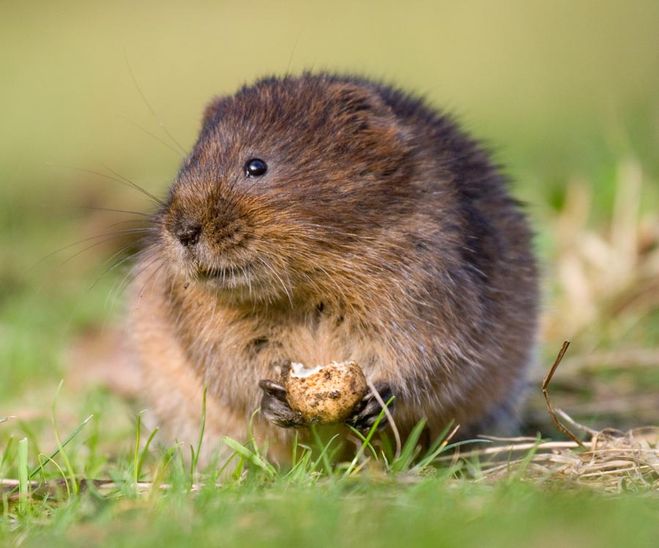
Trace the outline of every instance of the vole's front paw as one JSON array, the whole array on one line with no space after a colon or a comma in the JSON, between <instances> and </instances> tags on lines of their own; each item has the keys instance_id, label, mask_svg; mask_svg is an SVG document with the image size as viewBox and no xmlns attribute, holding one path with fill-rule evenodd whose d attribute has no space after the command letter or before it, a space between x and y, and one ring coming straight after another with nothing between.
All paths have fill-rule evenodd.
<instances>
[{"instance_id":1,"label":"vole's front paw","mask_svg":"<svg viewBox=\"0 0 659 548\"><path fill-rule=\"evenodd\" d=\"M262 390L263 394L260 407L261 413L267 420L278 426L286 428L294 428L301 427L306 425L300 413L292 410L286 400L286 390L283 385L271 380L264 379L259 382L259 386Z\"/></svg>"},{"instance_id":2,"label":"vole's front paw","mask_svg":"<svg viewBox=\"0 0 659 548\"><path fill-rule=\"evenodd\" d=\"M365 431L371 428L382 411L382 407L370 389L364 397L357 405L352 415L346 422L358 430ZM390 386L385 383L375 383L375 387L379 395L391 412L395 401L390 401L394 395ZM379 428L384 427L387 423L387 419L385 418L379 422Z\"/></svg>"}]
</instances>

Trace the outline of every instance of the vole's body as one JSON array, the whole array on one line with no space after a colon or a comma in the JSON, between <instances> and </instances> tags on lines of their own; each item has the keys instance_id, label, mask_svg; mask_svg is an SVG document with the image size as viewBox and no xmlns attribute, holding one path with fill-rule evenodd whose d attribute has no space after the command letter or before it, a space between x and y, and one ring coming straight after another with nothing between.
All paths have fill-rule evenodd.
<instances>
[{"instance_id":1,"label":"vole's body","mask_svg":"<svg viewBox=\"0 0 659 548\"><path fill-rule=\"evenodd\" d=\"M212 447L222 434L244 439L250 419L261 398L259 379L277 379L278 368L291 361L312 365L351 359L360 364L373 384L388 387L396 397L393 415L403 433L424 417L432 436L453 420L467 433L488 432L515 410L534 351L537 309L537 274L526 220L485 152L445 117L433 112L419 100L366 80L319 75L262 80L208 106L200 137L173 185L165 206L155 217L157 232L138 265L132 287L131 314L136 352L144 374L144 390L156 414L173 437L194 441L200 422L202 385L207 385L207 446ZM291 433L257 416L254 420L257 436L268 439L273 452L283 454ZM247 177L243 165L253 157L268 163L263 176Z\"/></svg>"}]
</instances>

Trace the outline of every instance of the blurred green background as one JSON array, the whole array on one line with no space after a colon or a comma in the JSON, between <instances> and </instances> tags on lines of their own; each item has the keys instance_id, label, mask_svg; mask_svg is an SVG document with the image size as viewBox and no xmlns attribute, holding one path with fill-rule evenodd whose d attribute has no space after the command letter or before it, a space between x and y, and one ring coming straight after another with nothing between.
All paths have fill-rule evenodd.
<instances>
[{"instance_id":1,"label":"blurred green background","mask_svg":"<svg viewBox=\"0 0 659 548\"><path fill-rule=\"evenodd\" d=\"M623 1L575 2L304 2L1 2L0 39L2 85L0 92L3 187L26 187L25 181L43 181L54 188L71 181L71 176L49 168L49 163L80 166L108 165L123 170L156 189L163 187L175 171L179 158L133 125L140 125L164 138L143 99L131 73L161 122L187 148L193 140L203 106L213 95L233 92L237 86L264 74L316 69L352 71L386 79L423 94L434 103L457 113L468 127L494 144L514 175L525 175L525 169L559 178L606 162L602 148L627 144L656 164L653 142L647 142L645 133L656 133L657 99L659 91L659 5L653 1Z\"/></svg>"},{"instance_id":2,"label":"blurred green background","mask_svg":"<svg viewBox=\"0 0 659 548\"><path fill-rule=\"evenodd\" d=\"M111 325L121 309L121 280L128 262L115 268L123 241L97 236L120 231L127 216L101 214L95 207L149 210L149 200L117 183L84 170L130 178L156 194L163 194L182 160L170 135L187 150L194 141L203 107L213 95L228 93L259 76L312 69L356 72L383 79L425 95L432 104L456 113L468 129L486 141L512 176L516 193L528 202L546 272L546 309L556 325L573 310L555 304L562 290L553 266L561 261L557 232L564 214L570 226L571 185L588 189L583 223L574 230L608 231L616 209L616 192L625 187L625 165L641 175L639 224L649 218L650 248L659 200L657 181L659 169L659 3L655 1L356 2L154 2L10 1L0 1L0 397L29 399L40 379L46 387L63 375L70 338L96 326ZM547 329L545 355L553 353L563 337L574 335L585 351L626 340L650 348L659 335L656 307L651 307L622 326L599 323L590 335Z\"/></svg>"}]
</instances>

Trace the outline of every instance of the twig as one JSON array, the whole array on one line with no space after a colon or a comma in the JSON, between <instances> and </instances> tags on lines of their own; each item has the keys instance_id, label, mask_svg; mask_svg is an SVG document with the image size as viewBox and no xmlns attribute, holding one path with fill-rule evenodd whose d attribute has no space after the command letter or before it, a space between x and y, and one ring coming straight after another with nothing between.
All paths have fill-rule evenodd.
<instances>
[{"instance_id":1,"label":"twig","mask_svg":"<svg viewBox=\"0 0 659 548\"><path fill-rule=\"evenodd\" d=\"M563 433L579 445L580 447L584 448L584 444L565 426L559 420L556 411L552 405L549 395L548 389L552 379L570 344L569 341L565 341L562 346L550 370L544 379L541 388L547 407L549 414L558 430Z\"/></svg>"},{"instance_id":2,"label":"twig","mask_svg":"<svg viewBox=\"0 0 659 548\"><path fill-rule=\"evenodd\" d=\"M591 428L576 421L565 412L560 409L555 410L559 416L567 423L571 426L588 434L592 437L596 435L598 432Z\"/></svg>"},{"instance_id":3,"label":"twig","mask_svg":"<svg viewBox=\"0 0 659 548\"><path fill-rule=\"evenodd\" d=\"M439 446L442 448L446 447L457 433L461 426L460 424L456 424L454 428L453 428Z\"/></svg>"},{"instance_id":4,"label":"twig","mask_svg":"<svg viewBox=\"0 0 659 548\"><path fill-rule=\"evenodd\" d=\"M538 437L530 436L508 437L495 436L487 435L480 434L482 435L478 435L478 438L490 441L501 442L506 442L510 443L517 442L536 442Z\"/></svg>"},{"instance_id":5,"label":"twig","mask_svg":"<svg viewBox=\"0 0 659 548\"><path fill-rule=\"evenodd\" d=\"M516 443L500 446L490 447L474 450L459 454L459 458L463 459L474 456L490 456L516 452L524 452L532 449L543 450L566 449L574 448L579 446L578 442L568 441L560 442L545 442L538 444L537 442L531 443ZM440 461L450 460L454 457L448 454L447 456L436 459Z\"/></svg>"},{"instance_id":6,"label":"twig","mask_svg":"<svg viewBox=\"0 0 659 548\"><path fill-rule=\"evenodd\" d=\"M384 401L375 387L371 381L367 379L366 381L369 389L372 393L378 403L379 403L383 410L391 428L394 436L396 445L395 458L399 457L401 453L402 447L400 435L392 415Z\"/></svg>"}]
</instances>

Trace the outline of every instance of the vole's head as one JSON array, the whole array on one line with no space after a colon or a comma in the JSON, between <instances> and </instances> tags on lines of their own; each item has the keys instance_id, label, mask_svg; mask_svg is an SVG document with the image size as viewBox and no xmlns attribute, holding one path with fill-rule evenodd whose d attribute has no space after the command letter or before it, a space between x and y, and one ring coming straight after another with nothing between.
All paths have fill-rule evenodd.
<instances>
[{"instance_id":1,"label":"vole's head","mask_svg":"<svg viewBox=\"0 0 659 548\"><path fill-rule=\"evenodd\" d=\"M344 270L356 265L379 235L409 207L407 180L409 148L404 129L373 87L325 76L306 76L263 80L231 97L217 98L207 107L199 139L172 186L167 203L158 219L160 230L159 246L172 274L191 283L198 283L237 299L263 300L288 299L301 288L315 288L328 276L337 277L334 265L341 264Z\"/></svg>"}]
</instances>

